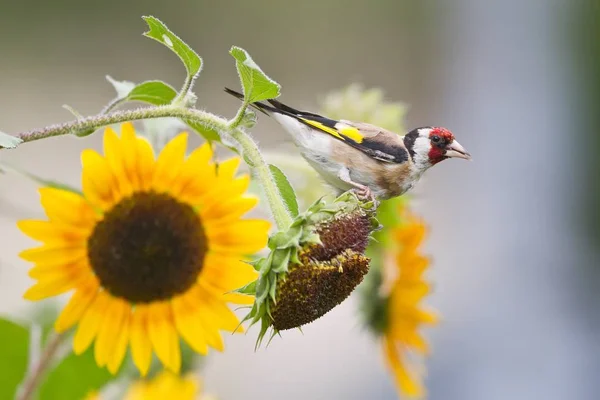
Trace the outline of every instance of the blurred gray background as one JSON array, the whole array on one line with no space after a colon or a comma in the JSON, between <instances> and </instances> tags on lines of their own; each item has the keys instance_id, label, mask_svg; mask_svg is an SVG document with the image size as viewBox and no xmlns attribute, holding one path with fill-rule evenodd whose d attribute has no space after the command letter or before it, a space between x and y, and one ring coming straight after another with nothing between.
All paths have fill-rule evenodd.
<instances>
[{"instance_id":1,"label":"blurred gray background","mask_svg":"<svg viewBox=\"0 0 600 400\"><path fill-rule=\"evenodd\" d=\"M0 0L0 129L10 134L72 118L60 105L67 103L86 115L97 112L114 94L104 77L107 73L120 80L164 79L178 88L185 72L176 57L160 45L140 35L146 29L140 15L157 15L200 53L206 65L196 87L200 106L230 117L239 105L221 91L223 86L238 86L234 63L227 50L234 44L247 49L259 65L283 86L283 100L302 108L317 109L320 96L353 82L385 88L389 100L409 103L408 126L439 125L450 127L474 157L474 162L447 161L430 171L417 190L418 210L432 228L426 247L435 262L430 276L436 290L428 302L440 311L444 323L428 332L434 346L427 381L431 399L466 400L596 399L600 397L599 222L600 193L598 175L600 68L599 1L528 0L382 1L335 0L291 2L221 0L217 1L15 1ZM204 374L207 390L224 399L395 399L395 390L383 364L378 345L361 326L356 314L356 300L352 299L300 332L287 332L265 349L253 353L255 333L227 338L227 352L211 356ZM20 299L30 282L26 275L28 266L17 258L17 251L32 244L14 227L17 219L42 216L35 185L10 174L0 176L0 313L26 318L33 306ZM64 137L27 144L14 151L1 151L1 159L48 177L79 184L79 152L88 146L99 148L100 134L84 139ZM274 123L262 117L253 132L263 147L289 145L289 140Z\"/></svg>"}]
</instances>

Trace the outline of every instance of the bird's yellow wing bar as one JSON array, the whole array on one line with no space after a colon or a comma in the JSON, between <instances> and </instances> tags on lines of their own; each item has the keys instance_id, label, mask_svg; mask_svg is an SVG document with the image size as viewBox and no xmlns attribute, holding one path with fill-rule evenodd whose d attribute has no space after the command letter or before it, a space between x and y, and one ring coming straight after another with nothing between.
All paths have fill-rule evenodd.
<instances>
[{"instance_id":1,"label":"bird's yellow wing bar","mask_svg":"<svg viewBox=\"0 0 600 400\"><path fill-rule=\"evenodd\" d=\"M300 118L303 122L319 130L329 134L341 140L345 141L349 139L356 143L362 143L364 137L357 128L352 127L348 126L344 126L339 129L332 127L326 125L318 121L302 117Z\"/></svg>"}]
</instances>

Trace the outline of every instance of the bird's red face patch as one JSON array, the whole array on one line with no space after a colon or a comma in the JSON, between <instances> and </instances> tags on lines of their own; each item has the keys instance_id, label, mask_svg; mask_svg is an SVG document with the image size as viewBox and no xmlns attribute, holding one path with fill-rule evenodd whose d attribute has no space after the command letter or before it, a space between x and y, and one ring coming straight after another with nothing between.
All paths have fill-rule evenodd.
<instances>
[{"instance_id":1,"label":"bird's red face patch","mask_svg":"<svg viewBox=\"0 0 600 400\"><path fill-rule=\"evenodd\" d=\"M428 156L431 164L435 164L445 159L446 146L450 144L454 141L454 136L451 131L445 128L441 127L433 127L429 135L431 146Z\"/></svg>"}]
</instances>

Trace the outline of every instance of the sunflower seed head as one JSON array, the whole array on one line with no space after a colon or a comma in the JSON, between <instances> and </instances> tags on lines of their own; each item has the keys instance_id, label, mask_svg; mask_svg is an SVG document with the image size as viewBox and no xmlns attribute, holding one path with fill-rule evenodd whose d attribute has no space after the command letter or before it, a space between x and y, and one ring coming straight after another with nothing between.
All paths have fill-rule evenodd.
<instances>
[{"instance_id":1,"label":"sunflower seed head","mask_svg":"<svg viewBox=\"0 0 600 400\"><path fill-rule=\"evenodd\" d=\"M369 258L363 256L371 235L380 226L374 217L377 208L372 202L362 203L351 193L345 193L332 202L327 203L320 199L310 206L307 211L297 217L288 230L274 234L269 241L270 255L257 263L260 275L255 287L256 303L244 320L250 320L251 324L261 321L261 329L258 340L259 345L269 326L273 328L274 334L281 330L299 327L320 317L345 300L362 280L369 267Z\"/></svg>"}]
</instances>

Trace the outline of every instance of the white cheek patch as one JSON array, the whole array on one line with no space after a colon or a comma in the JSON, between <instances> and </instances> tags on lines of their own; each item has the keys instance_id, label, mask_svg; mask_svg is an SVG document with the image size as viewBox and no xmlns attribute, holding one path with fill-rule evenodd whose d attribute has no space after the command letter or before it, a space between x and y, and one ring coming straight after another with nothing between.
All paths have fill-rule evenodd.
<instances>
[{"instance_id":1,"label":"white cheek patch","mask_svg":"<svg viewBox=\"0 0 600 400\"><path fill-rule=\"evenodd\" d=\"M419 136L415 141L413 147L414 153L414 162L417 169L424 169L428 168L432 165L429 160L429 152L431 148L430 141L428 137Z\"/></svg>"}]
</instances>

